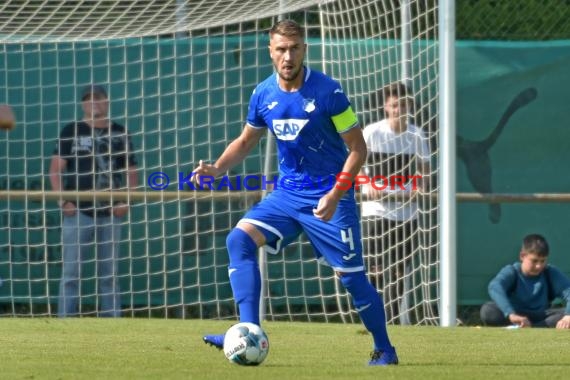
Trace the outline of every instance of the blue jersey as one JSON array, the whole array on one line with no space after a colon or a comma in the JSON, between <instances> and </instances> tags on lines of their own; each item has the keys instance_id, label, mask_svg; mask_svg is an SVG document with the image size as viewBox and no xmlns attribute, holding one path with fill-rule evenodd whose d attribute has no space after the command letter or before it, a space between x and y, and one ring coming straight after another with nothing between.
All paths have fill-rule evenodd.
<instances>
[{"instance_id":1,"label":"blue jersey","mask_svg":"<svg viewBox=\"0 0 570 380\"><path fill-rule=\"evenodd\" d=\"M347 148L340 134L358 126L358 121L339 83L319 72L312 71L305 66L304 84L297 92L286 92L279 87L277 74L272 75L257 86L250 100L247 123L254 128L269 128L276 138L278 150L279 172L279 179L275 185L278 188L299 192L308 195L323 195L333 187L336 181L336 175L341 172L348 154Z\"/></svg>"}]
</instances>

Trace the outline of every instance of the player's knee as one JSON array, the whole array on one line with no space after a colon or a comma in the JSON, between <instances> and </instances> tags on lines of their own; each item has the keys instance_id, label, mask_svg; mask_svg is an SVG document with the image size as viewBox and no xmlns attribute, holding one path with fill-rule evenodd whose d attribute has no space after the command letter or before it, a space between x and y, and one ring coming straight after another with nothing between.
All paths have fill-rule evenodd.
<instances>
[{"instance_id":1,"label":"player's knee","mask_svg":"<svg viewBox=\"0 0 570 380\"><path fill-rule=\"evenodd\" d=\"M357 272L345 272L339 277L341 282L345 288L351 295L355 306L360 306L371 302L378 297L377 292L368 280L364 271L359 271Z\"/></svg>"},{"instance_id":2,"label":"player's knee","mask_svg":"<svg viewBox=\"0 0 570 380\"><path fill-rule=\"evenodd\" d=\"M354 292L367 291L371 287L370 283L367 278L364 271L360 271L356 272L336 272L341 274L339 277L341 282L346 289L352 294L356 293Z\"/></svg>"},{"instance_id":3,"label":"player's knee","mask_svg":"<svg viewBox=\"0 0 570 380\"><path fill-rule=\"evenodd\" d=\"M243 231L250 236L252 240L256 243L257 247L265 245L266 241L266 237L263 231L259 229L255 226L249 223L240 221L237 225L235 229L238 229Z\"/></svg>"},{"instance_id":4,"label":"player's knee","mask_svg":"<svg viewBox=\"0 0 570 380\"><path fill-rule=\"evenodd\" d=\"M257 245L250 235L246 232L238 228L234 228L228 235L226 239L226 244L230 258L230 261L256 260Z\"/></svg>"}]
</instances>

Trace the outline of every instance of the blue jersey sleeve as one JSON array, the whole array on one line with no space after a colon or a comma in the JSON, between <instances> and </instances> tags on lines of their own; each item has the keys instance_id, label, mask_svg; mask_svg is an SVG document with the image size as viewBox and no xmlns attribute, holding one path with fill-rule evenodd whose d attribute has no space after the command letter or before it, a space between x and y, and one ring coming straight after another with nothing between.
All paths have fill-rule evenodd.
<instances>
[{"instance_id":1,"label":"blue jersey sleeve","mask_svg":"<svg viewBox=\"0 0 570 380\"><path fill-rule=\"evenodd\" d=\"M266 123L258 111L261 100L261 93L259 85L253 92L251 96L248 108L247 123L255 128L260 128L267 127Z\"/></svg>"},{"instance_id":2,"label":"blue jersey sleeve","mask_svg":"<svg viewBox=\"0 0 570 380\"><path fill-rule=\"evenodd\" d=\"M350 102L339 84L335 82L336 86L332 89L333 93L329 98L329 107L332 120L338 133L344 133L358 124L358 120L351 107Z\"/></svg>"},{"instance_id":3,"label":"blue jersey sleeve","mask_svg":"<svg viewBox=\"0 0 570 380\"><path fill-rule=\"evenodd\" d=\"M350 103L340 84L335 82L336 86L332 90L333 93L332 96L329 96L329 108L333 116L341 113L345 111L350 105Z\"/></svg>"}]
</instances>

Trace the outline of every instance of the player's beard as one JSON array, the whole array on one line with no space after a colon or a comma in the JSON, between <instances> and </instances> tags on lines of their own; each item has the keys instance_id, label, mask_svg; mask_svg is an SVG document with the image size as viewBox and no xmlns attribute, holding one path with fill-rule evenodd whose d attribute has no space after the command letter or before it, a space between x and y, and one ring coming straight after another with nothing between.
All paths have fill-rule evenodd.
<instances>
[{"instance_id":1,"label":"player's beard","mask_svg":"<svg viewBox=\"0 0 570 380\"><path fill-rule=\"evenodd\" d=\"M289 75L283 74L285 73L281 70L277 70L278 72L279 77L283 80L287 82L292 82L296 80L300 74L301 72L302 66L300 66L296 68L292 67L294 68L289 72Z\"/></svg>"}]
</instances>

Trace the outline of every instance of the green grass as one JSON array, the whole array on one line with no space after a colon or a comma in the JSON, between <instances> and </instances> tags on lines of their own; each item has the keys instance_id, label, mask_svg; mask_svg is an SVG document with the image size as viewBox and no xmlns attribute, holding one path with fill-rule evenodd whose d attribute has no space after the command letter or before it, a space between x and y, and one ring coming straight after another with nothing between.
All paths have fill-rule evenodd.
<instances>
[{"instance_id":1,"label":"green grass","mask_svg":"<svg viewBox=\"0 0 570 380\"><path fill-rule=\"evenodd\" d=\"M260 367L242 367L228 363L221 352L201 342L203 333L222 332L231 324L227 321L123 319L7 319L0 319L0 379L269 379L461 379L568 379L570 371L570 330L522 329L514 330L466 327L450 328L389 326L389 332L400 357L400 366L368 368L366 364L371 345L371 338L360 325L308 323L267 322L263 325L270 338L270 354Z\"/></svg>"}]
</instances>

